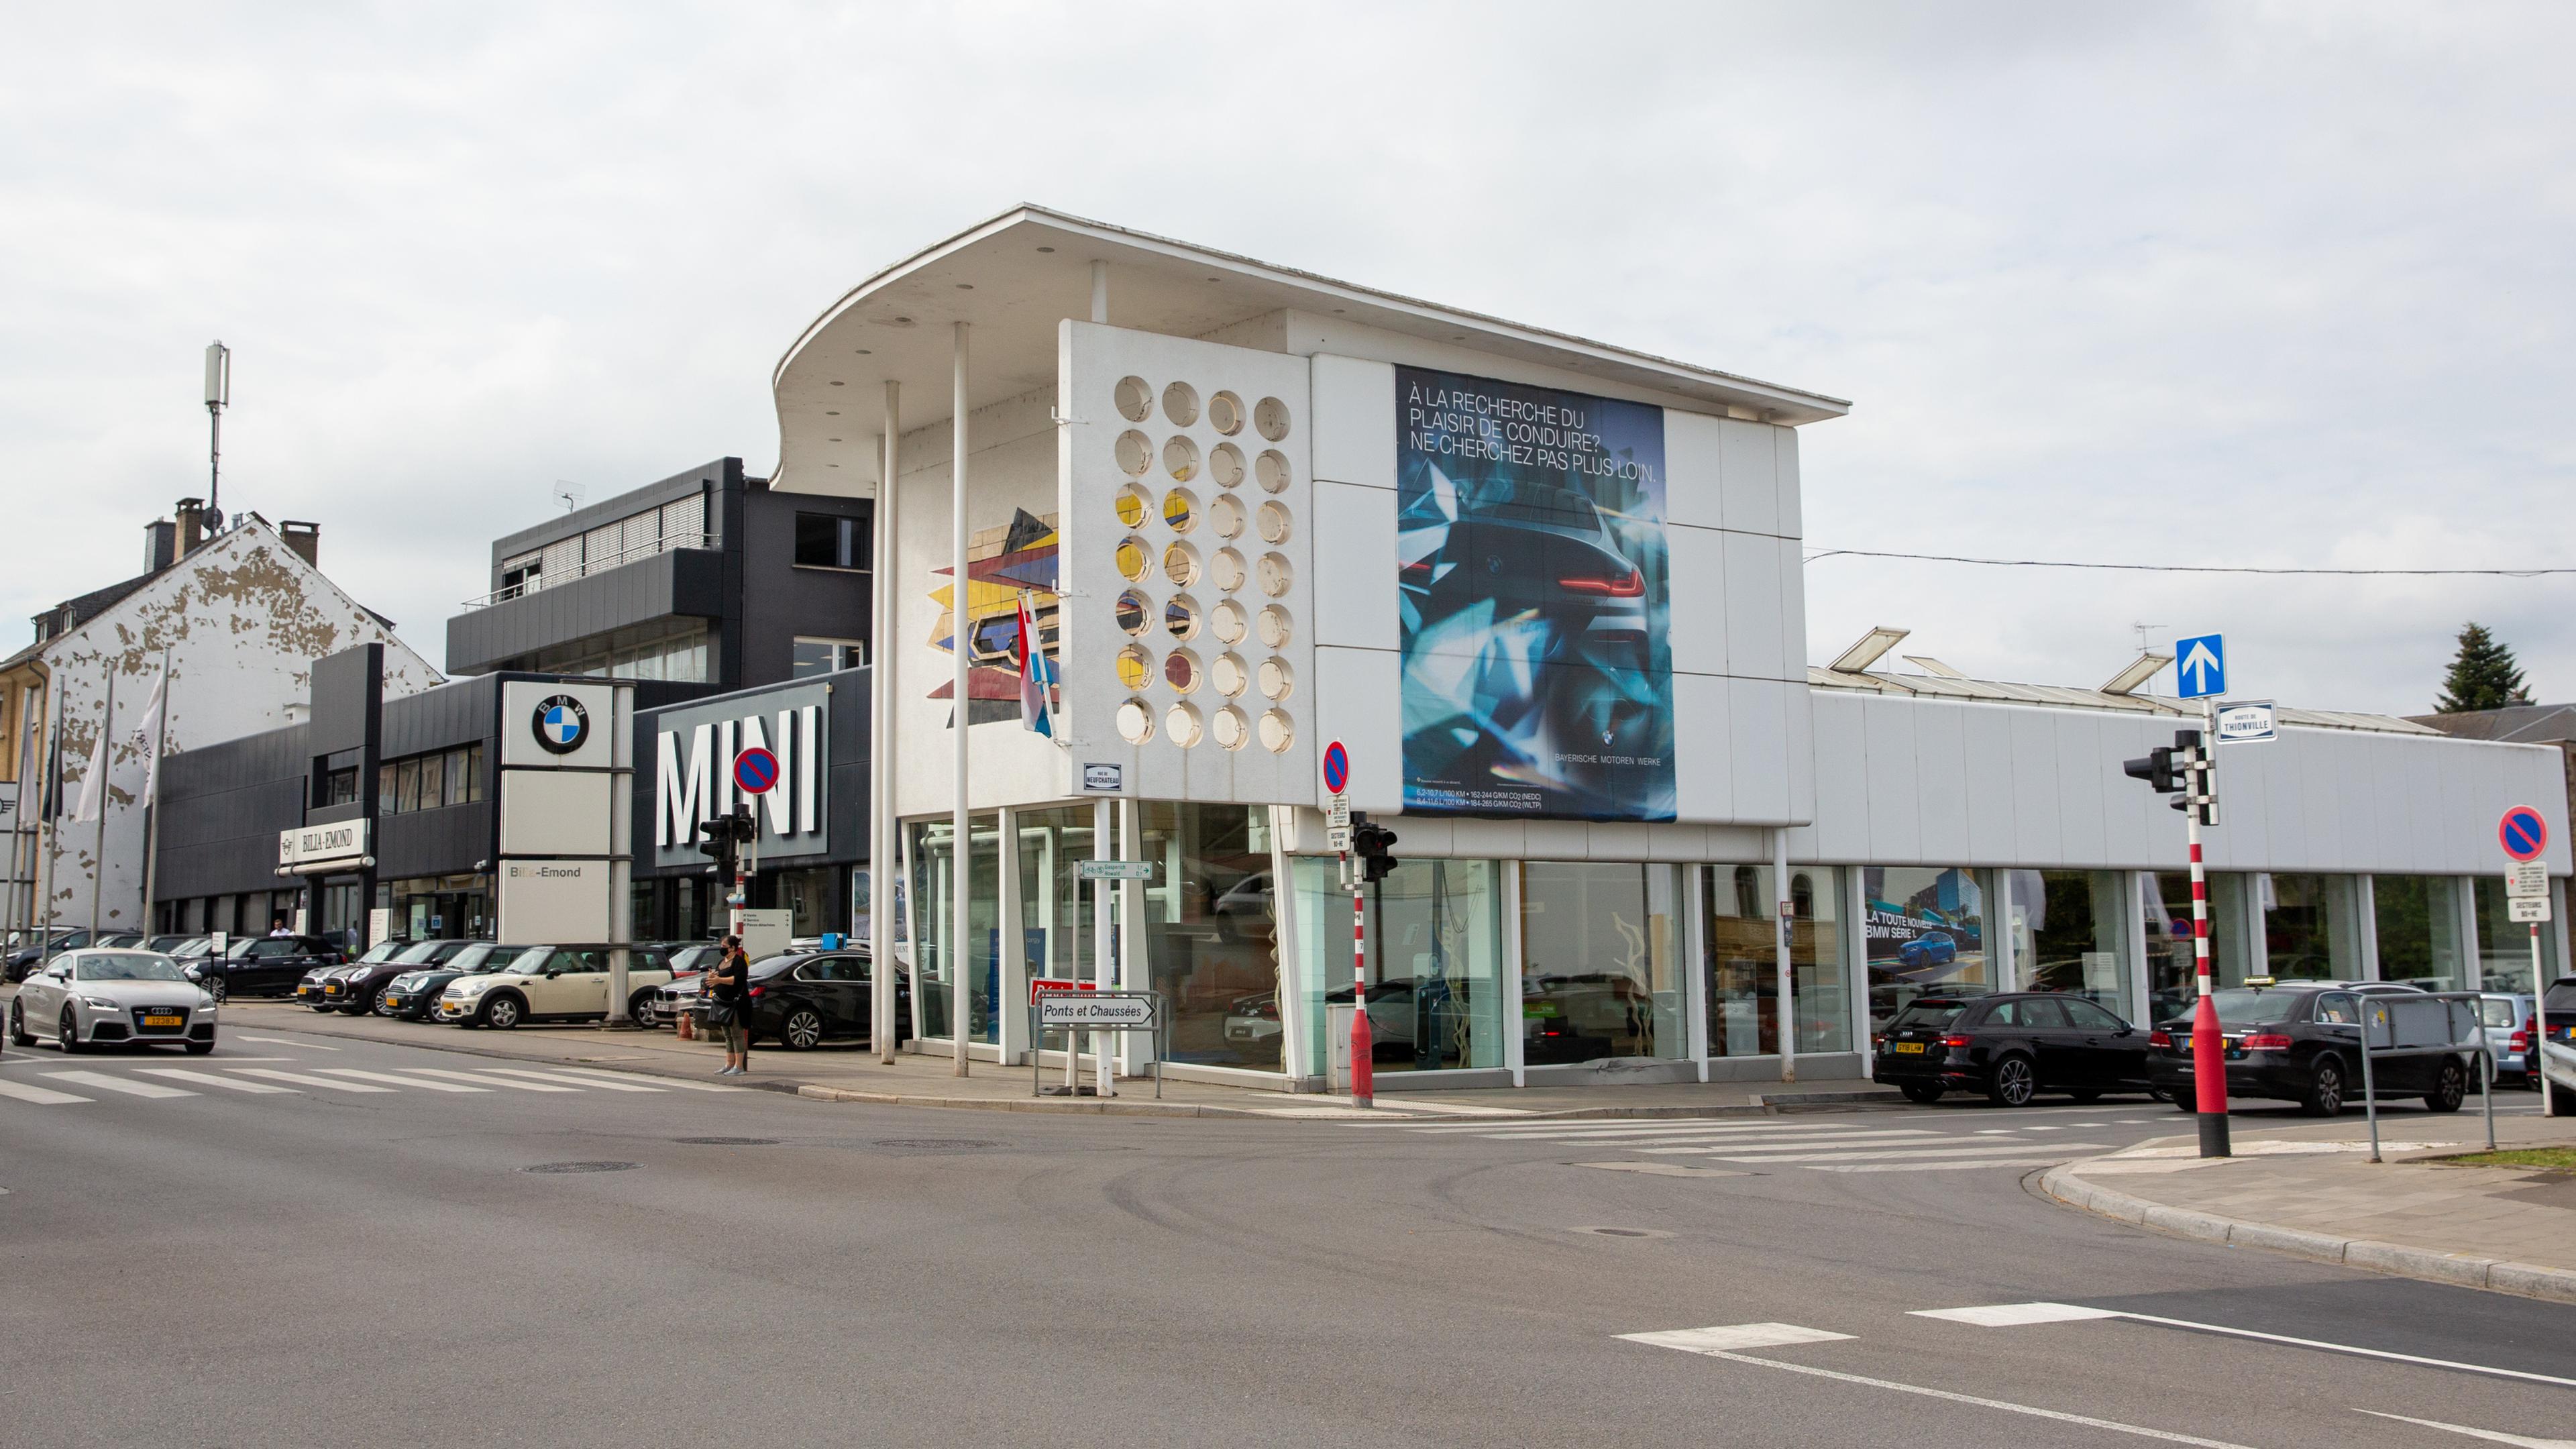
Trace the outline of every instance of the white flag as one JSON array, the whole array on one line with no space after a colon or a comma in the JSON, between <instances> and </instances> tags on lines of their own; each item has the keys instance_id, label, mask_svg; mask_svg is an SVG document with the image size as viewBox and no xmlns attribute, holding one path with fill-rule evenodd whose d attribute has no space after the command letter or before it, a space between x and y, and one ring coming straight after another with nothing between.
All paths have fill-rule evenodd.
<instances>
[{"instance_id":1,"label":"white flag","mask_svg":"<svg viewBox=\"0 0 2576 1449\"><path fill-rule=\"evenodd\" d=\"M146 763L141 795L146 800L152 800L157 769L168 675L166 662L146 703L142 718L131 739L132 747L144 753Z\"/></svg>"},{"instance_id":2,"label":"white flag","mask_svg":"<svg viewBox=\"0 0 2576 1449\"><path fill-rule=\"evenodd\" d=\"M101 819L106 803L108 765L110 753L109 722L103 719L81 788L81 792L71 818L75 822L93 822Z\"/></svg>"}]
</instances>

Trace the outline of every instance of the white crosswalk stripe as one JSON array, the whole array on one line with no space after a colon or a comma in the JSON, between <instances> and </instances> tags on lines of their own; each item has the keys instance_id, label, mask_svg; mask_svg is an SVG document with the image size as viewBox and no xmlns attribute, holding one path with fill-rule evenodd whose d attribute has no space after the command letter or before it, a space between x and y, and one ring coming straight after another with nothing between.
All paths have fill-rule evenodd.
<instances>
[{"instance_id":1,"label":"white crosswalk stripe","mask_svg":"<svg viewBox=\"0 0 2576 1449\"><path fill-rule=\"evenodd\" d=\"M621 1085L635 1090L639 1081L651 1083L640 1090L650 1090L672 1088L705 1092L740 1092L748 1089L733 1086L664 1077L640 1077L636 1074L611 1072L575 1066L550 1069L556 1075L582 1079L594 1085Z\"/></svg>"},{"instance_id":2,"label":"white crosswalk stripe","mask_svg":"<svg viewBox=\"0 0 2576 1449\"><path fill-rule=\"evenodd\" d=\"M1478 1141L1523 1142L1542 1148L1606 1149L1637 1154L1631 1163L1587 1162L1580 1166L1642 1170L1657 1166L1678 1174L1672 1160L1841 1173L1938 1172L2048 1165L2085 1151L2103 1150L2100 1144L2024 1135L2106 1123L2033 1124L1961 1131L1895 1123L1922 1120L1851 1116L1837 1120L1803 1115L1795 1118L1621 1119L1529 1123L1405 1124L1399 1129L1422 1135L1462 1136Z\"/></svg>"},{"instance_id":3,"label":"white crosswalk stripe","mask_svg":"<svg viewBox=\"0 0 2576 1449\"><path fill-rule=\"evenodd\" d=\"M154 1099L197 1096L195 1092L148 1082L141 1082L120 1078L103 1073L86 1071L53 1071L42 1073L47 1079L67 1082L76 1085Z\"/></svg>"},{"instance_id":4,"label":"white crosswalk stripe","mask_svg":"<svg viewBox=\"0 0 2576 1449\"><path fill-rule=\"evenodd\" d=\"M336 1077L344 1077L400 1087L414 1087L439 1092L463 1094L479 1094L489 1090L484 1087L429 1080L413 1076L405 1076L350 1068L318 1068L318 1072Z\"/></svg>"},{"instance_id":5,"label":"white crosswalk stripe","mask_svg":"<svg viewBox=\"0 0 2576 1449\"><path fill-rule=\"evenodd\" d=\"M389 1093L392 1089L386 1087L266 1068L241 1068L242 1074L278 1081L351 1093L380 1094Z\"/></svg>"},{"instance_id":6,"label":"white crosswalk stripe","mask_svg":"<svg viewBox=\"0 0 2576 1449\"><path fill-rule=\"evenodd\" d=\"M92 1098L0 1078L0 1096L39 1105L55 1105L90 1102Z\"/></svg>"},{"instance_id":7,"label":"white crosswalk stripe","mask_svg":"<svg viewBox=\"0 0 2576 1449\"><path fill-rule=\"evenodd\" d=\"M404 1069L411 1075L421 1077L434 1076L477 1085L499 1087L534 1093L570 1094L580 1091L579 1087L532 1082L491 1074L473 1073L433 1068L416 1067Z\"/></svg>"},{"instance_id":8,"label":"white crosswalk stripe","mask_svg":"<svg viewBox=\"0 0 2576 1449\"><path fill-rule=\"evenodd\" d=\"M661 1087L639 1085L633 1082L612 1079L600 1080L554 1071L541 1072L514 1068L495 1067L486 1069L490 1073L551 1083L569 1083L575 1086L634 1093L648 1093L660 1091ZM600 1074L604 1078L610 1078L613 1074Z\"/></svg>"},{"instance_id":9,"label":"white crosswalk stripe","mask_svg":"<svg viewBox=\"0 0 2576 1449\"><path fill-rule=\"evenodd\" d=\"M245 1081L210 1073L178 1068L140 1068L145 1074L251 1094L301 1094L296 1088Z\"/></svg>"}]
</instances>

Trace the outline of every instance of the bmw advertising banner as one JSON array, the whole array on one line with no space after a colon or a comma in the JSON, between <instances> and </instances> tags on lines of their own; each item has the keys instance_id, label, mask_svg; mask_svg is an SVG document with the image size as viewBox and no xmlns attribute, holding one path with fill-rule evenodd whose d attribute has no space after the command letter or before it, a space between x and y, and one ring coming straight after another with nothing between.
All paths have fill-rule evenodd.
<instances>
[{"instance_id":1,"label":"bmw advertising banner","mask_svg":"<svg viewBox=\"0 0 2576 1449\"><path fill-rule=\"evenodd\" d=\"M1412 813L1655 821L1675 819L1664 428L1659 407L1411 367L1396 368L1404 809Z\"/></svg>"}]
</instances>

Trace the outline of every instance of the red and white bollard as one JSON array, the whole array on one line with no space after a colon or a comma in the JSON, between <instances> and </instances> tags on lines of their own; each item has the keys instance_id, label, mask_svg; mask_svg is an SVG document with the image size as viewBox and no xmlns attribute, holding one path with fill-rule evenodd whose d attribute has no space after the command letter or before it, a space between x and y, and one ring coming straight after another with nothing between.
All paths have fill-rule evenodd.
<instances>
[{"instance_id":1,"label":"red and white bollard","mask_svg":"<svg viewBox=\"0 0 2576 1449\"><path fill-rule=\"evenodd\" d=\"M2223 1036L2212 998L2207 888L2196 808L2187 809L2194 929L2194 948L2198 997L2191 1035L2191 1049L2200 1151L2202 1157L2230 1157L2228 1098Z\"/></svg>"},{"instance_id":2,"label":"red and white bollard","mask_svg":"<svg viewBox=\"0 0 2576 1449\"><path fill-rule=\"evenodd\" d=\"M1351 1038L1351 1059L1350 1076L1353 1106L1360 1108L1373 1107L1373 1044L1366 1003L1364 886L1355 882L1353 892L1354 964L1353 968L1354 1010Z\"/></svg>"}]
</instances>

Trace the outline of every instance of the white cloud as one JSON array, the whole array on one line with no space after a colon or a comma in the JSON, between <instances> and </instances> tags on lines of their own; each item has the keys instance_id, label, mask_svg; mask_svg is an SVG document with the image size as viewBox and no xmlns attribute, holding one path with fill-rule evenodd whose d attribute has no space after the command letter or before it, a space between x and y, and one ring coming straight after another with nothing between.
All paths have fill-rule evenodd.
<instances>
[{"instance_id":1,"label":"white cloud","mask_svg":"<svg viewBox=\"0 0 2576 1449\"><path fill-rule=\"evenodd\" d=\"M557 477L602 495L732 452L763 472L776 451L767 372L804 322L875 266L1021 199L1856 399L1854 415L1805 433L1809 531L1815 544L2039 557L2392 566L2554 564L2570 556L2570 254L2576 102L2558 74L2576 16L2556 6L2236 5L1224 7L1021 4L846 7L62 7L21 20L0 112L0 444L15 540L0 602L20 617L131 569L141 522L205 481L197 351L217 335L238 349L225 502L324 524L324 563L435 658L454 601L479 591L489 539L542 517ZM1813 656L1882 621L1971 672L2091 684L2122 662L2133 622L2230 632L2245 683L2305 704L2420 710L2461 621L2476 616L2517 648L2541 694L2576 698L2576 581L2312 581L1991 570L1840 559L1809 568Z\"/></svg>"}]
</instances>

